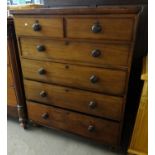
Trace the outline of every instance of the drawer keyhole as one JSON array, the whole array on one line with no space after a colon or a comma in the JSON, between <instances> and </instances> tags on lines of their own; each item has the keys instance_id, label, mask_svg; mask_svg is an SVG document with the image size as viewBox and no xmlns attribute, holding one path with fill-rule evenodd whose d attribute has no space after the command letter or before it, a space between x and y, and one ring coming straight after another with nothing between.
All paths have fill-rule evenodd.
<instances>
[{"instance_id":1,"label":"drawer keyhole","mask_svg":"<svg viewBox=\"0 0 155 155\"><path fill-rule=\"evenodd\" d=\"M65 65L65 69L69 69L69 65Z\"/></svg>"}]
</instances>

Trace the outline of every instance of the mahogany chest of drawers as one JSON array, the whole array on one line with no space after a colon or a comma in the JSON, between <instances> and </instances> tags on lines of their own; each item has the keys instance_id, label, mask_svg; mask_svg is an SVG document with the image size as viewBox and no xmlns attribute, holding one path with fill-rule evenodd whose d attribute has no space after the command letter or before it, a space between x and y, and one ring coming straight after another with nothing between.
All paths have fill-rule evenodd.
<instances>
[{"instance_id":1,"label":"mahogany chest of drawers","mask_svg":"<svg viewBox=\"0 0 155 155\"><path fill-rule=\"evenodd\" d=\"M77 8L55 8L11 11L14 16L16 32L18 41L21 65L22 67L23 79L27 104L28 119L42 125L63 130L80 135L87 138L103 143L113 145L119 145L121 137L128 84L133 51L134 47L135 37L139 11L139 7L120 7L113 6L109 7L105 7L89 8L85 7Z\"/></svg>"}]
</instances>

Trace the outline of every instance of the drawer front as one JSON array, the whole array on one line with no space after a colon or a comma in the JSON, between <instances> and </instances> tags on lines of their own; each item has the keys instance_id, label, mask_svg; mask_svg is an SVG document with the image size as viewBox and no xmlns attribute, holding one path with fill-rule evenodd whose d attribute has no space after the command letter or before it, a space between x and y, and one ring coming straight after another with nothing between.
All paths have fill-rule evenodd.
<instances>
[{"instance_id":1,"label":"drawer front","mask_svg":"<svg viewBox=\"0 0 155 155\"><path fill-rule=\"evenodd\" d=\"M21 52L22 56L29 58L40 59L48 59L65 60L74 62L78 62L91 63L101 65L112 65L127 66L128 64L128 56L130 51L130 47L129 45L117 44L105 44L81 42L77 42L67 41L69 42L61 41L57 41L45 39L20 38L22 39L20 40L21 46Z\"/></svg>"},{"instance_id":2,"label":"drawer front","mask_svg":"<svg viewBox=\"0 0 155 155\"><path fill-rule=\"evenodd\" d=\"M126 72L122 71L113 70L97 68L90 67L86 67L74 65L56 63L40 61L36 61L32 60L22 59L22 62L23 74L25 78L51 83L74 87L76 88L80 88L97 92L113 94L118 95L123 95L124 91L126 75Z\"/></svg>"},{"instance_id":3,"label":"drawer front","mask_svg":"<svg viewBox=\"0 0 155 155\"><path fill-rule=\"evenodd\" d=\"M17 101L14 87L8 87L7 90L7 104L11 106L16 106L17 105Z\"/></svg>"},{"instance_id":4,"label":"drawer front","mask_svg":"<svg viewBox=\"0 0 155 155\"><path fill-rule=\"evenodd\" d=\"M91 39L95 39L114 40L119 40L130 41L133 39L133 35L134 23L135 22L134 17L118 17L120 16L114 17L107 16L105 17L82 17L76 18L74 17L66 18L66 34L68 38L76 38Z\"/></svg>"},{"instance_id":5,"label":"drawer front","mask_svg":"<svg viewBox=\"0 0 155 155\"><path fill-rule=\"evenodd\" d=\"M15 23L16 33L17 35L34 36L41 36L46 37L44 36L51 37L57 37L62 38L63 36L63 27L62 18L50 17L43 17L45 18L37 17L15 17Z\"/></svg>"},{"instance_id":6,"label":"drawer front","mask_svg":"<svg viewBox=\"0 0 155 155\"><path fill-rule=\"evenodd\" d=\"M74 133L78 134L85 137L101 142L116 145L118 144L119 130L119 123L116 123L111 121L107 121L103 119L96 118L88 116L74 112L69 112L71 111L64 110L57 108L52 107L34 103L32 102L27 102L28 115L29 119L46 126L60 129Z\"/></svg>"},{"instance_id":7,"label":"drawer front","mask_svg":"<svg viewBox=\"0 0 155 155\"><path fill-rule=\"evenodd\" d=\"M104 117L115 120L120 120L121 118L122 110L123 98L116 97L103 95L80 90L76 89L72 89L67 87L62 87L38 82L26 80L24 80L24 82L26 97L29 100L31 100L48 104L73 110L93 115Z\"/></svg>"}]
</instances>

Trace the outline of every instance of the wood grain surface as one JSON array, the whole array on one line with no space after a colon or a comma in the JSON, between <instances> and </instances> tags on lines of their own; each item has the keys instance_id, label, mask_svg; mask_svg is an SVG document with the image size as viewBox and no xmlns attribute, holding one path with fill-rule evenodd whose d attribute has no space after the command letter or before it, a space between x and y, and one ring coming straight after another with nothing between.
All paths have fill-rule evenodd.
<instances>
[{"instance_id":1,"label":"wood grain surface","mask_svg":"<svg viewBox=\"0 0 155 155\"><path fill-rule=\"evenodd\" d=\"M128 17L114 16L107 17L109 16L103 17L96 17L98 16L93 17L89 16L90 17L71 17L66 18L66 36L69 38L78 38L93 39L112 40L124 40L129 41L133 40L133 35L134 21L134 17L130 18ZM102 31L97 33L92 32L92 26L96 23L100 23L98 24L102 27Z\"/></svg>"},{"instance_id":2,"label":"wood grain surface","mask_svg":"<svg viewBox=\"0 0 155 155\"><path fill-rule=\"evenodd\" d=\"M94 140L103 143L105 143L113 145L117 145L118 143L119 127L119 123L109 121L102 119L97 118L69 111L56 108L50 106L46 106L41 104L37 104L32 102L27 102L28 111L28 115L29 119L42 124L46 126L55 128L71 132ZM93 126L93 130L92 131L88 131L88 126ZM43 118L43 114L44 115L46 114L49 116L45 119Z\"/></svg>"},{"instance_id":3,"label":"wood grain surface","mask_svg":"<svg viewBox=\"0 0 155 155\"><path fill-rule=\"evenodd\" d=\"M77 88L82 89L88 90L96 92L104 93L116 95L123 95L125 92L126 72L118 70L111 70L100 68L86 67L74 65L66 64L54 63L50 62L38 61L23 59L22 62L23 74L24 78L50 83L54 83L59 85L63 85ZM92 83L89 79L93 76L96 76L98 80L97 81L96 83ZM41 75L37 72L41 69L44 69L46 73L42 75Z\"/></svg>"},{"instance_id":4,"label":"wood grain surface","mask_svg":"<svg viewBox=\"0 0 155 155\"><path fill-rule=\"evenodd\" d=\"M89 63L89 65L99 66L102 65L119 66L123 66L127 67L128 63L128 61L129 51L131 54L131 49L130 45L120 44L92 43L80 41L64 41L48 39L38 38L20 37L21 54L24 58L46 60L60 60L58 61L64 60L70 62L76 62ZM97 57L92 57L92 52L97 49L102 53ZM38 51L37 48L39 46L44 46L45 49L42 51Z\"/></svg>"},{"instance_id":5,"label":"wood grain surface","mask_svg":"<svg viewBox=\"0 0 155 155\"><path fill-rule=\"evenodd\" d=\"M76 110L74 111L82 112L87 114L94 115L107 118L109 119L116 120L120 121L121 117L122 106L123 102L123 98L98 94L97 93L93 93L86 91L81 90L73 89L66 87L51 85L39 82L27 80L24 80L25 92L27 100L32 100L38 102L44 103L45 104L52 105L64 108L71 110ZM44 91L47 95L48 96L41 97L40 93ZM93 101L94 105L95 106L90 106L90 102L92 103Z\"/></svg>"},{"instance_id":6,"label":"wood grain surface","mask_svg":"<svg viewBox=\"0 0 155 155\"><path fill-rule=\"evenodd\" d=\"M15 20L16 32L17 35L36 36L45 36L50 37L48 36L62 38L63 36L63 27L62 18L51 18L51 20L48 16L45 18L37 17L32 18L26 17L15 17L14 20ZM32 27L36 22L41 26L41 30L39 31L34 31Z\"/></svg>"}]
</instances>

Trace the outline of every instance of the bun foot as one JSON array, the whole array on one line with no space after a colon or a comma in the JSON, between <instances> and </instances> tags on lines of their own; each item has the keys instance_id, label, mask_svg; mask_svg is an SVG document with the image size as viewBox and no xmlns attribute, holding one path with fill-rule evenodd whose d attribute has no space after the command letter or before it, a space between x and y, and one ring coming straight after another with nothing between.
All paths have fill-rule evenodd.
<instances>
[{"instance_id":1,"label":"bun foot","mask_svg":"<svg viewBox=\"0 0 155 155\"><path fill-rule=\"evenodd\" d=\"M20 127L25 128L23 129L27 129L27 127L26 123L22 123L24 122L20 123Z\"/></svg>"}]
</instances>

